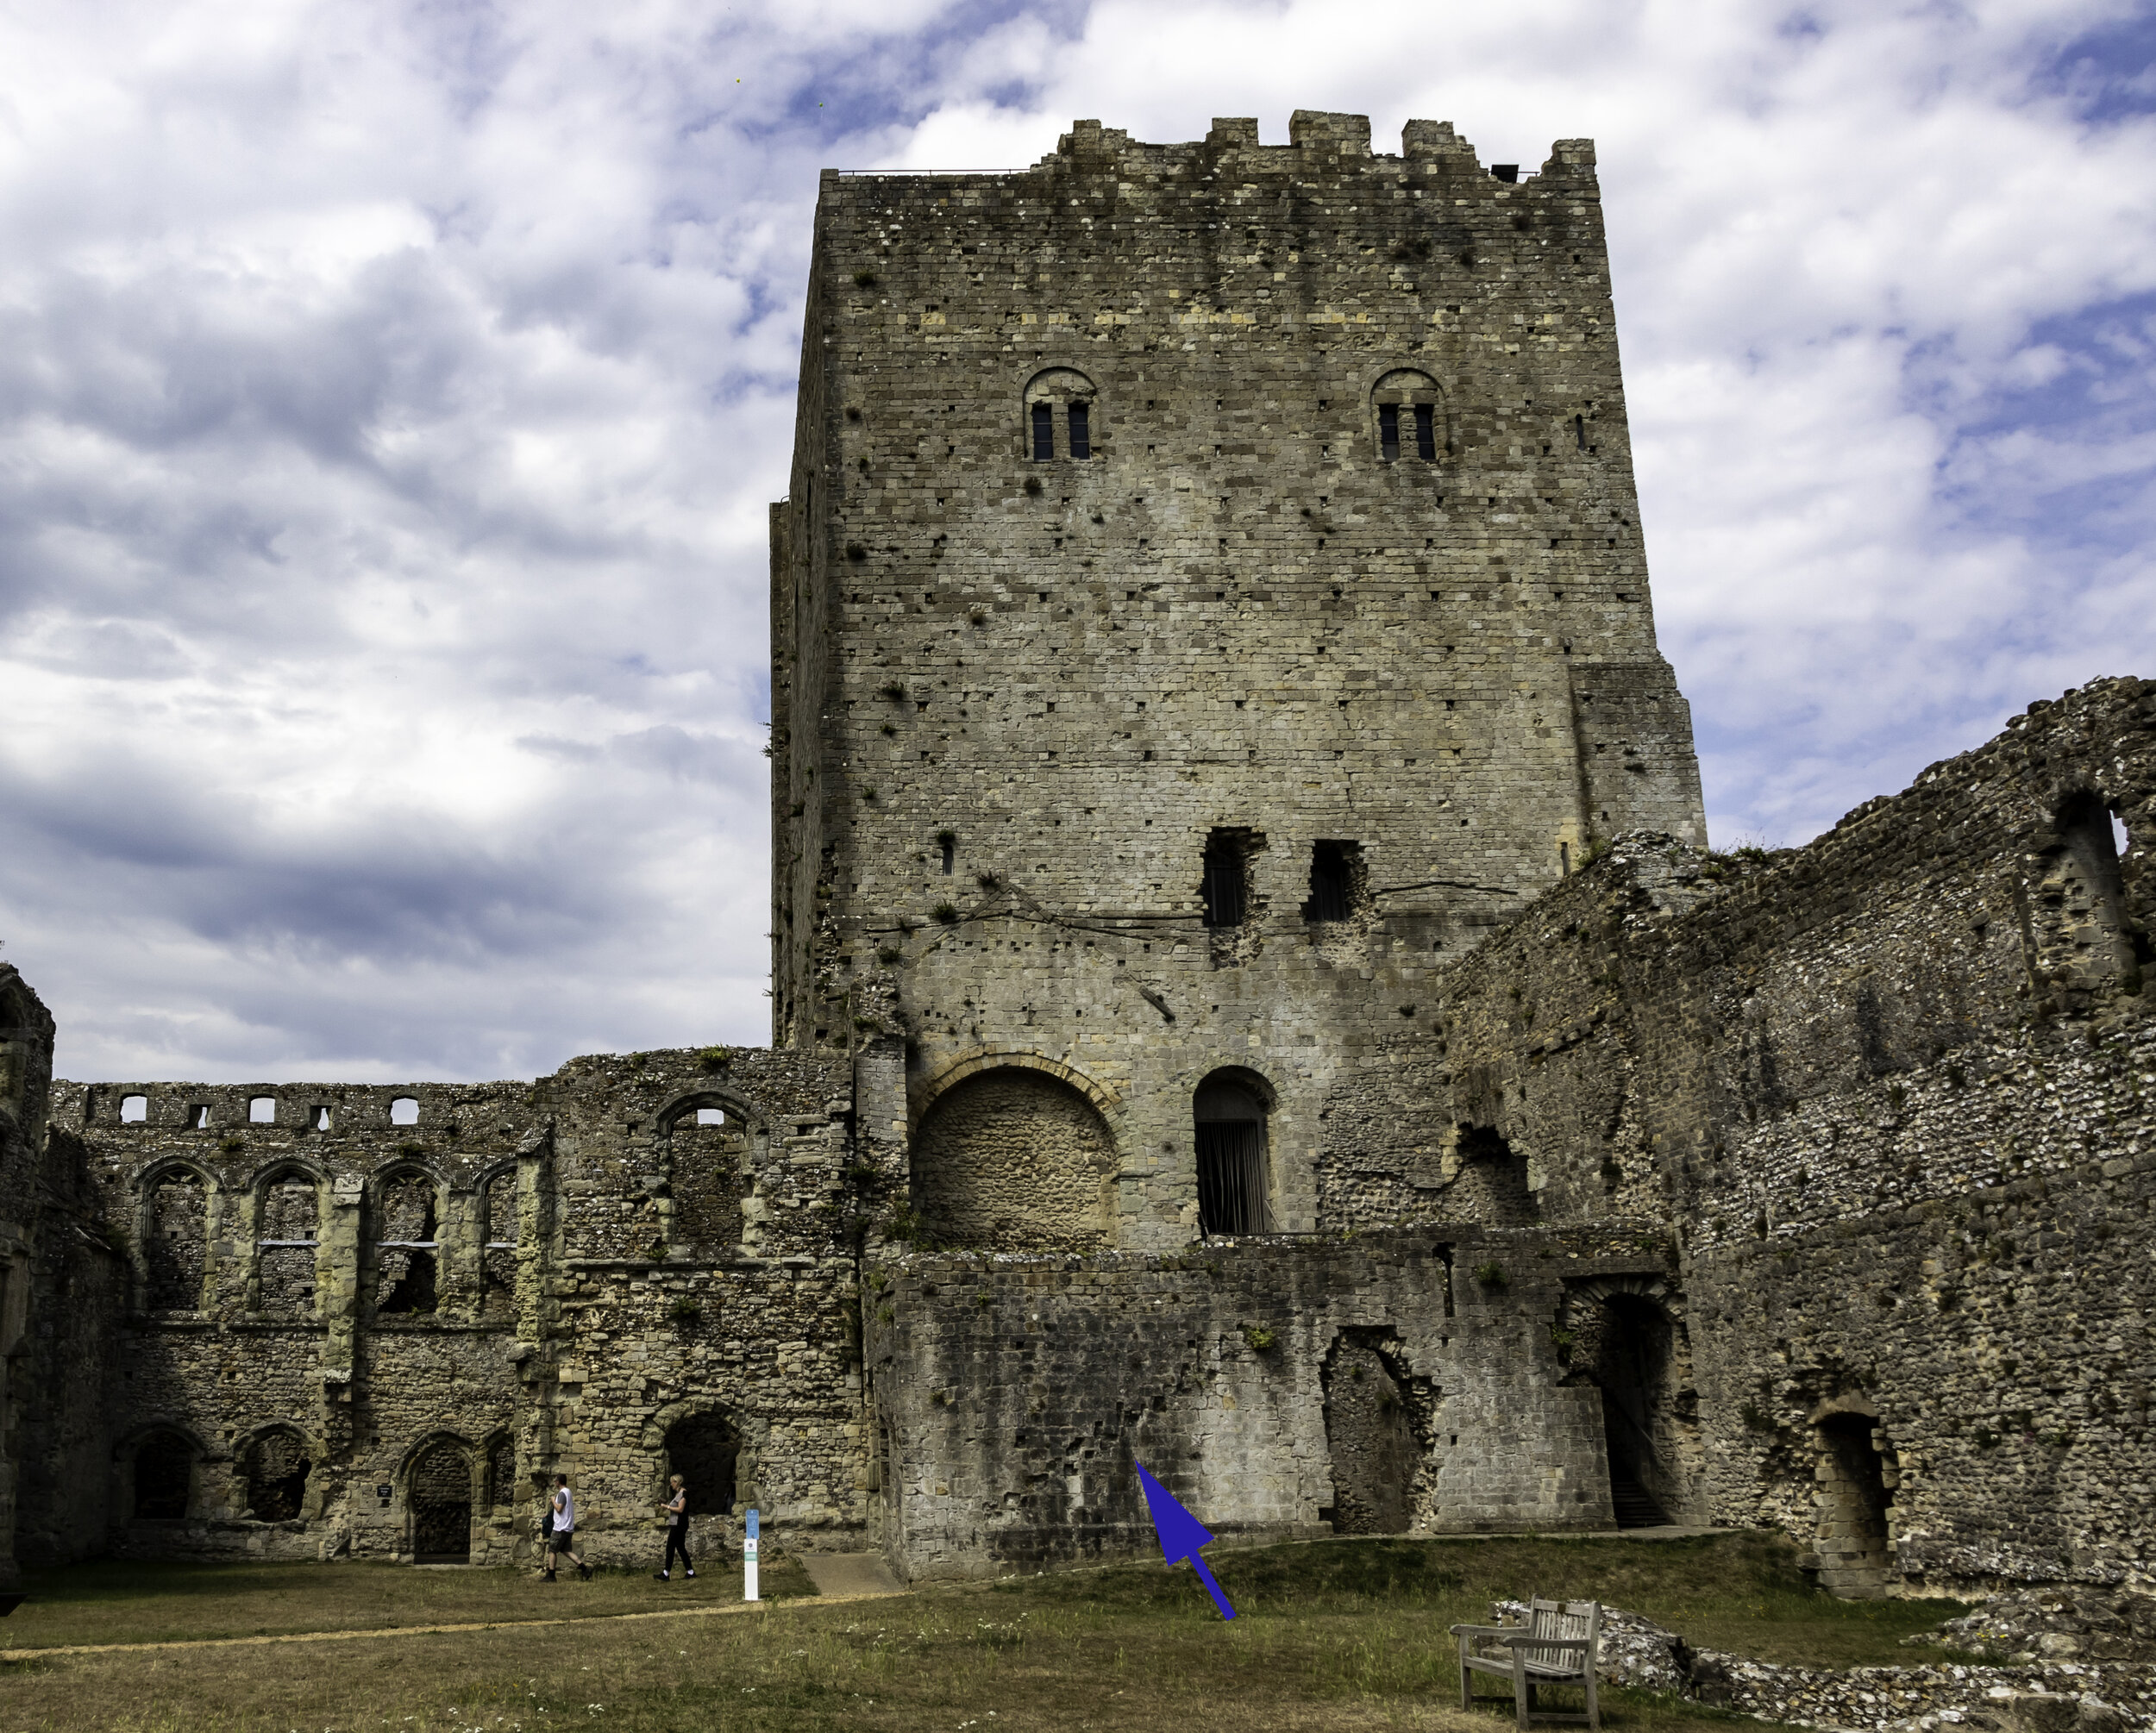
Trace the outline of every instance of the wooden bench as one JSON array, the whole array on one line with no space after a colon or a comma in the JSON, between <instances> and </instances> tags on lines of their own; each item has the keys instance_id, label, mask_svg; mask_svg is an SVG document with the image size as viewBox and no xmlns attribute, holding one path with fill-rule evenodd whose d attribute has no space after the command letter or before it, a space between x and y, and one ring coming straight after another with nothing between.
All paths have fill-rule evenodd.
<instances>
[{"instance_id":1,"label":"wooden bench","mask_svg":"<svg viewBox=\"0 0 2156 1733\"><path fill-rule=\"evenodd\" d=\"M1583 1722L1599 1733L1596 1672L1601 1609L1598 1601L1566 1602L1531 1598L1526 1624L1509 1627L1451 1625L1451 1633L1457 1639L1462 1709L1473 1706L1472 1674L1483 1672L1511 1680L1519 1728L1526 1730L1532 1718L1550 1722ZM1545 1711L1536 1706L1537 1687L1557 1686L1584 1688L1584 1714Z\"/></svg>"}]
</instances>

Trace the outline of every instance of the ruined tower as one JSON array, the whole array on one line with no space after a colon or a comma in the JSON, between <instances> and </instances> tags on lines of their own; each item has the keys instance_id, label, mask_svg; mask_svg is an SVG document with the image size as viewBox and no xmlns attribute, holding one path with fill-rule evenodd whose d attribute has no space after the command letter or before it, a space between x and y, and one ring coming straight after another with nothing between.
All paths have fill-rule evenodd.
<instances>
[{"instance_id":1,"label":"ruined tower","mask_svg":"<svg viewBox=\"0 0 2156 1733\"><path fill-rule=\"evenodd\" d=\"M1219 120L1202 143L1154 147L1085 121L1031 169L1009 174L824 174L817 215L791 495L773 510L774 1018L780 1043L855 1042L894 1019L866 983L887 972L907 1048L916 1200L951 1240L1004 1244L1171 1243L1206 1229L1313 1228L1312 1123L1338 1069L1362 1044L1434 1010L1415 984L1622 831L1647 827L1705 841L1688 710L1655 643L1591 144L1560 141L1539 174L1484 166L1447 123L1410 122L1398 155L1373 154L1363 117L1298 112L1288 146L1261 146L1254 120Z\"/></svg>"}]
</instances>

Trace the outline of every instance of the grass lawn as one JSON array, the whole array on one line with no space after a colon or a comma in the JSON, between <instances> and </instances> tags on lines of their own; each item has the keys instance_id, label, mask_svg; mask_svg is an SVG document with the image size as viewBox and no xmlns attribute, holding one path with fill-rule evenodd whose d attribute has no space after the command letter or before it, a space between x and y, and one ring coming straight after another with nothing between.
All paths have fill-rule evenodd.
<instances>
[{"instance_id":1,"label":"grass lawn","mask_svg":"<svg viewBox=\"0 0 2156 1733\"><path fill-rule=\"evenodd\" d=\"M667 1730L1009 1730L1097 1727L1123 1730L1434 1728L1493 1733L1510 1725L1509 1705L1462 1715L1445 1625L1486 1619L1489 1598L1537 1590L1598 1598L1662 1619L1696 1642L1781 1660L1836 1666L1936 1658L1897 1641L1961 1610L1951 1602L1843 1604L1810 1592L1778 1537L1732 1533L1693 1540L1367 1540L1219 1553L1213 1567L1239 1617L1224 1624L1188 1568L1144 1564L862 1601L820 1605L795 1567L767 1561L766 1585L803 1592L740 1611L733 1570L672 1586L622 1573L542 1589L511 1572L425 1572L382 1566L82 1567L33 1578L34 1600L0 1627L0 1730L249 1730L249 1733L437 1733L449 1729L527 1733L572 1725L642 1733ZM60 1645L329 1630L380 1632L346 1640L78 1655L39 1654ZM1689 1704L1610 1692L1604 1720L1614 1728L1667 1733L1731 1720ZM548 1616L567 1624L431 1635L393 1627ZM707 1605L711 1615L654 1619L608 1615Z\"/></svg>"}]
</instances>

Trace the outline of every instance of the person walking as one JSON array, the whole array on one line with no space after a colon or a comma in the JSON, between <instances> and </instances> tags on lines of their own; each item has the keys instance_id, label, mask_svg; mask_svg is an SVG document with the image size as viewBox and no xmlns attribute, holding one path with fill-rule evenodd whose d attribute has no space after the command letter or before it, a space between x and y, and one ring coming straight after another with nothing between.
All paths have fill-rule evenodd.
<instances>
[{"instance_id":1,"label":"person walking","mask_svg":"<svg viewBox=\"0 0 2156 1733\"><path fill-rule=\"evenodd\" d=\"M564 1555L574 1565L580 1579L589 1580L592 1573L590 1566L573 1549L575 1515L573 1497L567 1474L557 1474L549 1502L553 1529L548 1538L548 1559L541 1580L549 1582L556 1580L556 1560Z\"/></svg>"},{"instance_id":2,"label":"person walking","mask_svg":"<svg viewBox=\"0 0 2156 1733\"><path fill-rule=\"evenodd\" d=\"M678 1553L686 1578L693 1580L695 1574L687 1549L688 1518L686 1486L683 1477L677 1473L670 1477L671 1499L661 1507L668 1519L665 1560L661 1571L655 1574L657 1580L669 1580L672 1564Z\"/></svg>"}]
</instances>

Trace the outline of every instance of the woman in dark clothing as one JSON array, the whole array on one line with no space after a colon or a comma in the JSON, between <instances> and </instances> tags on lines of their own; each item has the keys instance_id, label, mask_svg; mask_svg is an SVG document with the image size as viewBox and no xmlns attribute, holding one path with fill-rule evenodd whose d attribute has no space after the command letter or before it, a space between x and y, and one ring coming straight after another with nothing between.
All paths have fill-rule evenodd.
<instances>
[{"instance_id":1,"label":"woman in dark clothing","mask_svg":"<svg viewBox=\"0 0 2156 1733\"><path fill-rule=\"evenodd\" d=\"M693 1579L695 1575L687 1550L688 1518L685 1481L679 1473L670 1476L671 1499L661 1508L669 1518L665 1559L661 1572L655 1573L656 1580L668 1580L673 1562L678 1553L686 1578Z\"/></svg>"}]
</instances>

